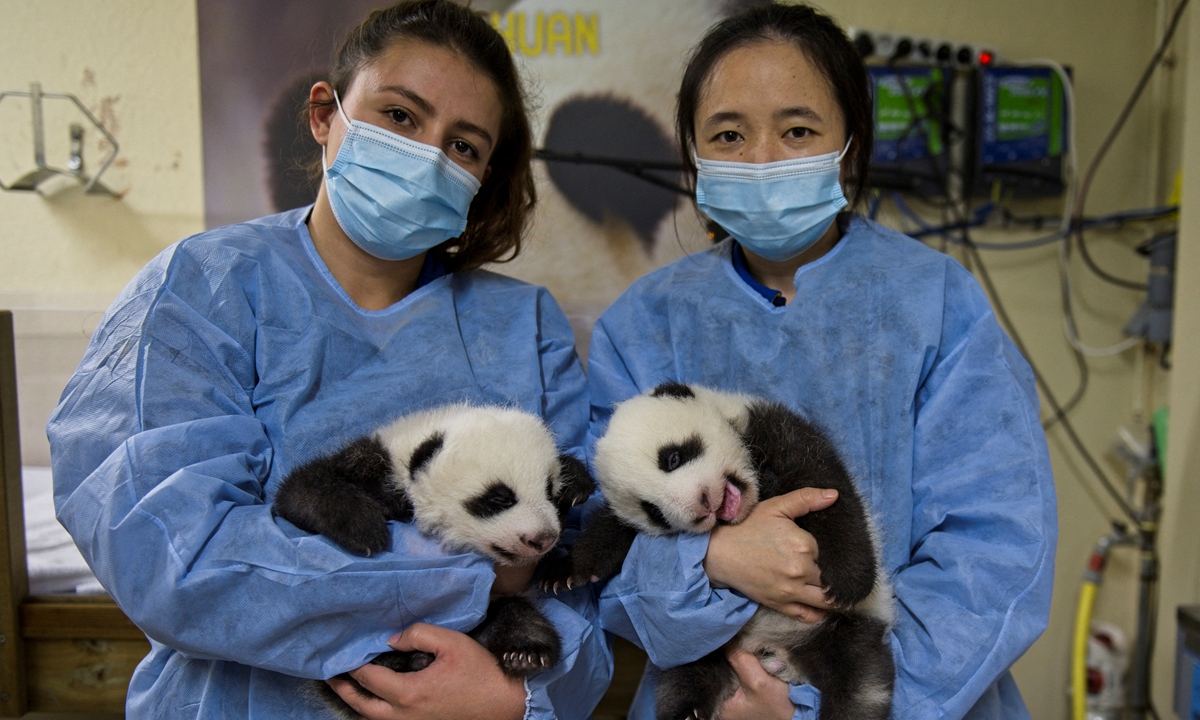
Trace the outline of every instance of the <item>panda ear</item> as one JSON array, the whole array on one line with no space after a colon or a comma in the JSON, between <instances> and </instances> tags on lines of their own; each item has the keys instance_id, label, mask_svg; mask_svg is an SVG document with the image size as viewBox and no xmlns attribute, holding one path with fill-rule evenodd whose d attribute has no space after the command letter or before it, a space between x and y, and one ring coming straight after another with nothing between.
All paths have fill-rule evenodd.
<instances>
[{"instance_id":1,"label":"panda ear","mask_svg":"<svg viewBox=\"0 0 1200 720\"><path fill-rule=\"evenodd\" d=\"M695 398L695 394L691 388L686 384L674 381L659 384L652 392L650 397L669 397L679 399L688 399Z\"/></svg>"},{"instance_id":2,"label":"panda ear","mask_svg":"<svg viewBox=\"0 0 1200 720\"><path fill-rule=\"evenodd\" d=\"M557 507L560 517L565 517L572 507L586 500L594 493L596 485L585 464L573 456L564 454L559 457L560 477L560 489L556 496L550 498ZM548 491L552 487L552 483L548 483Z\"/></svg>"},{"instance_id":3,"label":"panda ear","mask_svg":"<svg viewBox=\"0 0 1200 720\"><path fill-rule=\"evenodd\" d=\"M426 466L441 449L444 443L444 434L440 432L435 432L420 444L416 448L409 461L409 473L411 478L415 481L417 472Z\"/></svg>"}]
</instances>

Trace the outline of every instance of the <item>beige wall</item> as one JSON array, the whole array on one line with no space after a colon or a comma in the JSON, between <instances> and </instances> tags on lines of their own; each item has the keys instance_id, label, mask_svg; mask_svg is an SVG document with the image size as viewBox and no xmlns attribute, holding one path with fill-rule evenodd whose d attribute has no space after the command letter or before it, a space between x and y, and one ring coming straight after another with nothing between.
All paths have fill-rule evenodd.
<instances>
[{"instance_id":1,"label":"beige wall","mask_svg":"<svg viewBox=\"0 0 1200 720\"><path fill-rule=\"evenodd\" d=\"M0 89L24 89L36 79L49 91L74 92L113 123L125 163L106 180L126 193L121 201L68 196L51 202L35 195L0 194L0 305L34 308L83 308L76 311L18 313L23 430L36 434L95 317L85 310L103 307L151 256L172 241L201 229L203 213L195 13L192 0L8 0L0 30ZM825 0L825 7L849 25L989 43L1010 59L1053 58L1075 68L1081 157L1089 160L1153 49L1157 21L1155 0L1012 0L1000 4L952 0ZM1174 382L1169 388L1174 423L1167 476L1168 510L1163 524L1164 580L1157 671L1157 705L1167 718L1175 602L1198 599L1194 510L1200 503L1200 380L1194 371L1200 355L1200 218L1184 212ZM550 287L582 328L634 277L704 242L688 206L660 226L658 248L649 256L621 227L596 227L574 213L548 182L539 185L544 204L526 256L504 270ZM1060 502L1061 533L1051 628L1014 669L1035 718L1065 718L1068 641L1078 583L1090 546L1105 532L1111 507L1058 430L1050 438ZM1098 176L1088 208L1097 213L1161 202L1178 165L1185 74L1181 63L1138 108ZM614 83L657 84L668 94L677 80L683 52L705 23L684 11L685 3L602 2L522 0L532 6L602 11L601 23L643 12L648 39L643 55L600 54L602 66L579 61L557 70L527 62L544 108L555 98L551 82L601 71ZM1054 250L987 254L985 259L1034 359L1063 399L1072 391L1077 375L1062 333ZM1114 478L1123 478L1123 467L1106 452L1119 426L1132 422L1144 390L1131 355L1093 361L1091 390L1073 417L1084 440ZM1074 268L1082 334L1093 346L1115 342L1141 297L1098 282L1078 264ZM1101 594L1097 615L1131 628L1136 575L1132 553L1117 551ZM1144 279L1145 267L1129 250L1143 235L1134 230L1094 234L1092 246L1099 263L1131 278ZM11 132L28 117L24 105L17 111L0 107L0 177L9 180L28 166L28 137ZM1200 208L1200 92L1188 95L1188 203ZM1030 233L991 230L977 235L982 240L1021 239ZM1189 57L1192 90L1200 86L1200 51ZM1191 12L1191 47L1200 48L1200 12ZM1149 373L1160 389L1149 394L1166 397L1169 375ZM1022 212L1057 212L1056 202L1018 207ZM670 102L649 109L669 128ZM30 439L26 461L40 460L43 449ZM610 48L602 25L601 48Z\"/></svg>"},{"instance_id":2,"label":"beige wall","mask_svg":"<svg viewBox=\"0 0 1200 720\"><path fill-rule=\"evenodd\" d=\"M1196 518L1200 511L1200 371L1200 282L1200 11L1191 7L1181 32L1188 33L1190 51L1186 57L1187 86L1183 149L1184 176L1183 209L1181 219L1174 326L1175 343L1173 353L1174 372L1170 387L1171 424L1166 465L1164 508L1159 544L1162 554L1162 586L1159 607L1159 629L1156 646L1154 696L1158 707L1165 717L1172 691L1177 605L1200 603L1200 534Z\"/></svg>"},{"instance_id":3,"label":"beige wall","mask_svg":"<svg viewBox=\"0 0 1200 720\"><path fill-rule=\"evenodd\" d=\"M109 186L126 194L119 200L73 195L50 202L34 194L0 192L0 299L13 304L45 306L106 305L138 268L169 243L201 229L203 209L195 7L191 0L126 0L99 3L80 0L39 0L4 3L4 23L0 23L0 89L27 90L31 81L41 81L44 90L73 93L103 119L122 147L117 164L104 179ZM6 99L3 108L5 143L0 149L0 171L8 178L30 166L27 101ZM46 128L48 141L61 149L67 134L64 122ZM90 135L89 152L97 149Z\"/></svg>"},{"instance_id":4,"label":"beige wall","mask_svg":"<svg viewBox=\"0 0 1200 720\"><path fill-rule=\"evenodd\" d=\"M49 200L35 193L0 193L0 307L15 308L23 456L28 464L49 463L43 425L99 317L96 311L105 308L139 268L168 244L203 229L203 207L196 18L194 0L116 0L108 3L79 0L5 1L0 29L0 90L28 90L31 81L40 81L45 92L74 93L116 136L121 153L102 181L124 195L118 200L71 191ZM7 184L33 167L29 100L8 98L0 106L0 176ZM47 148L51 165L65 166L67 124L83 118L71 114L65 102L45 101ZM88 130L85 159L96 168L103 155L96 132Z\"/></svg>"}]
</instances>

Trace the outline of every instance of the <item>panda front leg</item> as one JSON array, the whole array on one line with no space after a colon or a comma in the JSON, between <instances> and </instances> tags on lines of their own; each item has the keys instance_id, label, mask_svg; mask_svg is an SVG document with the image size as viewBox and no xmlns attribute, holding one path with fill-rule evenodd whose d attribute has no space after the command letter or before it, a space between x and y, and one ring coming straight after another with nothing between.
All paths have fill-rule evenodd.
<instances>
[{"instance_id":1,"label":"panda front leg","mask_svg":"<svg viewBox=\"0 0 1200 720\"><path fill-rule=\"evenodd\" d=\"M412 514L407 496L391 481L393 470L391 458L377 438L370 436L356 440L332 455L318 458L295 468L282 482L274 498L273 512L306 532L324 535L352 553L369 556L386 548L390 538L387 523L388 519L409 520Z\"/></svg>"},{"instance_id":2,"label":"panda front leg","mask_svg":"<svg viewBox=\"0 0 1200 720\"><path fill-rule=\"evenodd\" d=\"M714 720L721 705L735 693L739 685L735 672L725 656L722 648L694 662L664 671L660 678L656 699L656 720Z\"/></svg>"},{"instance_id":3,"label":"panda front leg","mask_svg":"<svg viewBox=\"0 0 1200 720\"><path fill-rule=\"evenodd\" d=\"M561 641L556 629L546 616L525 596L498 597L490 603L485 620L469 634L496 657L502 671L512 677L521 678L537 674L556 665L561 657Z\"/></svg>"},{"instance_id":4,"label":"panda front leg","mask_svg":"<svg viewBox=\"0 0 1200 720\"><path fill-rule=\"evenodd\" d=\"M626 524L615 515L609 506L605 506L582 531L574 545L566 555L549 558L542 563L541 587L549 592L575 588L596 581L606 580L619 573L637 534L637 530Z\"/></svg>"}]
</instances>

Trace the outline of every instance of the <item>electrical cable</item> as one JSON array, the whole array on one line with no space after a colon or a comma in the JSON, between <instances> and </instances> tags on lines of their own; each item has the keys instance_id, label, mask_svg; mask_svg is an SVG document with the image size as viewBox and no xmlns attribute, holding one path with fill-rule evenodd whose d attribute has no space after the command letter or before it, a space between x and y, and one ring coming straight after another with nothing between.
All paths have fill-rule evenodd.
<instances>
[{"instance_id":1,"label":"electrical cable","mask_svg":"<svg viewBox=\"0 0 1200 720\"><path fill-rule=\"evenodd\" d=\"M1082 226L1087 229L1109 226L1120 226L1129 222L1158 220L1176 213L1178 209L1178 205L1125 211L1083 220ZM977 248L985 250L1017 250L1030 249L1051 244L1068 236L1070 231L1060 230L1046 235L1023 241L1001 243L983 242L974 242ZM940 226L930 226L926 224L924 229L915 234L909 235L919 239L927 235L947 233L958 228L957 224L947 223ZM970 227L977 227L987 224L983 223L972 223ZM952 238L951 241L958 242Z\"/></svg>"},{"instance_id":2,"label":"electrical cable","mask_svg":"<svg viewBox=\"0 0 1200 720\"><path fill-rule=\"evenodd\" d=\"M678 184L651 174L652 171L681 173L684 165L675 161L657 161L590 155L579 152L566 153L543 148L534 150L534 158L549 162L560 162L576 164L605 166L627 173L652 184L688 197L692 196L692 191Z\"/></svg>"},{"instance_id":3,"label":"electrical cable","mask_svg":"<svg viewBox=\"0 0 1200 720\"><path fill-rule=\"evenodd\" d=\"M1066 159L1063 165L1067 180L1060 230L1064 235L1063 240L1059 245L1058 260L1060 272L1064 333L1076 356L1076 361L1081 370L1080 388L1086 387L1086 357L1108 357L1118 355L1141 344L1144 340L1136 335L1107 347L1097 348L1089 346L1081 340L1073 308L1070 259L1070 239L1069 235L1077 186L1076 164L1077 158L1076 133L1076 110L1072 80L1064 67L1053 60L1035 60L1025 64L1032 66L1042 66L1051 68L1059 78L1066 106L1065 113L1068 119Z\"/></svg>"},{"instance_id":4,"label":"electrical cable","mask_svg":"<svg viewBox=\"0 0 1200 720\"><path fill-rule=\"evenodd\" d=\"M1159 45L1114 124L1098 150L1082 180L1075 201L1075 205L1071 223L1078 243L1081 255L1089 269L1100 278L1112 284L1129 289L1140 290L1147 290L1148 286L1144 283L1133 282L1109 274L1098 266L1088 251L1082 229L1081 222L1086 201L1095 173L1118 135L1124 126L1153 73L1160 63L1178 26L1180 19L1190 0L1180 0L1175 10Z\"/></svg>"},{"instance_id":5,"label":"electrical cable","mask_svg":"<svg viewBox=\"0 0 1200 720\"><path fill-rule=\"evenodd\" d=\"M1053 418L1047 425L1061 422L1073 444L1103 486L1124 514L1134 522L1139 522L1136 514L1082 443L1066 415L1082 397L1087 385L1087 367L1079 350L1074 351L1081 370L1081 381L1068 406L1060 405L1046 381L1032 360L1003 305L975 244L969 236L970 222L963 214L958 204L949 198L944 208L952 212L961 234L961 243L964 248L964 259L970 257L979 268L978 272L993 300L993 306L1009 333L1014 343L1029 363L1037 383L1055 411ZM910 112L916 118L916 108L905 83L901 81L900 85L909 104ZM893 200L903 213L907 205L894 193ZM909 217L925 225L915 213L910 212ZM943 174L943 181L948 190L948 174ZM942 236L949 236L948 232L942 231ZM932 168L937 168L930 157Z\"/></svg>"},{"instance_id":6,"label":"electrical cable","mask_svg":"<svg viewBox=\"0 0 1200 720\"><path fill-rule=\"evenodd\" d=\"M978 251L964 232L964 246L974 257L975 262L979 269L979 275L992 299L996 313L1004 325L1014 343L1028 361L1037 383L1059 419L1071 442L1104 488L1123 513L1127 517L1136 525L1140 522L1138 515L1119 492L1080 439L1042 374L1032 360L1004 307Z\"/></svg>"}]
</instances>

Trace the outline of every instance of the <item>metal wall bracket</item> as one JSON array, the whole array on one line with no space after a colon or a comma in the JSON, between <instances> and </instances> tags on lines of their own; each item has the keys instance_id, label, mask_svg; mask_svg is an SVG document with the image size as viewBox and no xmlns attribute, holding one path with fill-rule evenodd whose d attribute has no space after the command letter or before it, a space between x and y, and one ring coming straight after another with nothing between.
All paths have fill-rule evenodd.
<instances>
[{"instance_id":1,"label":"metal wall bracket","mask_svg":"<svg viewBox=\"0 0 1200 720\"><path fill-rule=\"evenodd\" d=\"M11 191L44 191L48 182L60 178L84 185L84 193L120 197L98 180L118 155L119 146L116 140L76 96L66 93L44 93L39 82L30 84L30 91L10 91L0 92L0 102L9 97L27 97L31 99L34 154L35 168L7 186L0 180L0 189ZM50 167L46 162L44 121L42 104L45 99L71 101L112 146L96 174L89 178L85 172L83 158L83 140L84 128L77 124L70 125L71 156L66 170Z\"/></svg>"}]
</instances>

